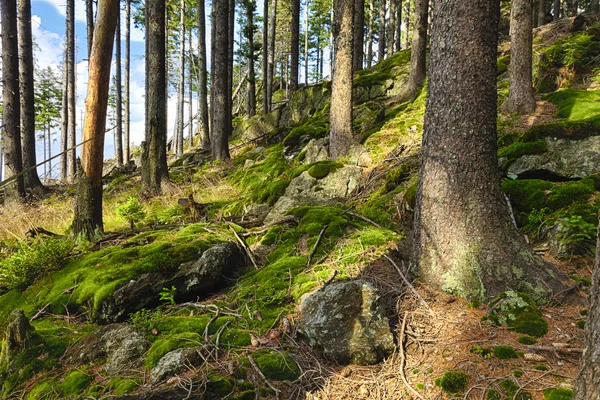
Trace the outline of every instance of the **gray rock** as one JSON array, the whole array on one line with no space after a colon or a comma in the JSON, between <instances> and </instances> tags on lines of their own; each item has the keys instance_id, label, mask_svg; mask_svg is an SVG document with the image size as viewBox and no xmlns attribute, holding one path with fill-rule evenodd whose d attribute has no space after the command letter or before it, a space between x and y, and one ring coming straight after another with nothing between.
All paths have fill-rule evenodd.
<instances>
[{"instance_id":1,"label":"gray rock","mask_svg":"<svg viewBox=\"0 0 600 400\"><path fill-rule=\"evenodd\" d=\"M103 370L112 375L116 374L124 370L140 366L145 361L145 353L149 346L148 342L140 332L134 327L128 324L111 324L103 327L99 330L88 335L65 352L64 359L67 363L78 365L94 361L100 358L106 358L106 362L103 367Z\"/></svg>"},{"instance_id":2,"label":"gray rock","mask_svg":"<svg viewBox=\"0 0 600 400\"><path fill-rule=\"evenodd\" d=\"M600 172L600 136L593 136L580 140L545 138L549 149L546 153L534 155L529 155L523 156L512 163L508 168L507 172L512 173L520 177L532 177L539 173L566 178L584 178L594 174Z\"/></svg>"},{"instance_id":3,"label":"gray rock","mask_svg":"<svg viewBox=\"0 0 600 400\"><path fill-rule=\"evenodd\" d=\"M150 373L151 381L155 384L177 375L185 371L190 367L198 366L202 364L210 351L210 347L204 346L197 346L195 347L191 347L176 349L164 355Z\"/></svg>"},{"instance_id":4,"label":"gray rock","mask_svg":"<svg viewBox=\"0 0 600 400\"><path fill-rule=\"evenodd\" d=\"M327 138L321 139L313 139L301 150L306 152L303 162L305 164L310 164L319 161L324 161L330 159L328 154L329 150L328 146L329 142Z\"/></svg>"},{"instance_id":5,"label":"gray rock","mask_svg":"<svg viewBox=\"0 0 600 400\"><path fill-rule=\"evenodd\" d=\"M589 240L582 239L576 243L566 240L567 237L571 237L575 234L581 233L579 230L575 231L567 225L562 217L556 221L554 225L542 227L536 240L536 247L548 249L551 255L557 258L561 259L583 254L587 252L592 253L596 243L596 238L594 234Z\"/></svg>"},{"instance_id":6,"label":"gray rock","mask_svg":"<svg viewBox=\"0 0 600 400\"><path fill-rule=\"evenodd\" d=\"M333 283L305 297L300 306L301 316L299 328L311 345L322 350L326 356L341 364L352 363L362 365L369 365L377 363L393 351L395 346L388 319L385 315L377 290L370 284L364 281L358 280Z\"/></svg>"}]
</instances>

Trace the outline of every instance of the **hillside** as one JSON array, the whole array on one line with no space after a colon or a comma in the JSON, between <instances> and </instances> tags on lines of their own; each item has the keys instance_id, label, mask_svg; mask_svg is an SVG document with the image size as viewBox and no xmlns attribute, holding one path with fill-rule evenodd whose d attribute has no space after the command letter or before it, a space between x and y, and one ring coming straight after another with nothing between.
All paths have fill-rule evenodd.
<instances>
[{"instance_id":1,"label":"hillside","mask_svg":"<svg viewBox=\"0 0 600 400\"><path fill-rule=\"evenodd\" d=\"M355 76L354 130L360 141L348 158L334 163L327 159L330 82L301 88L269 115L235 120L231 165L210 162L209 153L193 147L179 160L171 160L165 196L139 200L140 174L106 168L104 214L106 235L94 243L72 241L66 236L72 215L74 187L56 186L48 197L18 209L0 208L0 326L7 326L0 359L0 397L10 399L114 398L121 399L351 399L452 398L457 393L466 399L570 399L583 344L583 330L600 201L600 88L600 24L589 19L573 33L574 19L565 19L536 30L535 82L539 107L535 114L521 118L499 113L498 157L503 174L502 187L513 207L515 222L538 253L572 279L568 293L557 293L550 303L540 305L527 295L508 291L486 306L433 290L413 279L408 259L426 97L425 88L415 99L402 99L410 62L410 52L404 50ZM310 295L318 289L331 309L365 307L356 321L308 321L310 316L321 316L319 307L311 308ZM504 43L499 50L498 71L499 105L506 97L510 46ZM309 322L335 328L326 339L309 330ZM337 339L351 334L354 348L345 349ZM28 343L24 350L12 350L12 341ZM35 232L40 227L55 235ZM574 302L565 295L580 294Z\"/></svg>"}]
</instances>

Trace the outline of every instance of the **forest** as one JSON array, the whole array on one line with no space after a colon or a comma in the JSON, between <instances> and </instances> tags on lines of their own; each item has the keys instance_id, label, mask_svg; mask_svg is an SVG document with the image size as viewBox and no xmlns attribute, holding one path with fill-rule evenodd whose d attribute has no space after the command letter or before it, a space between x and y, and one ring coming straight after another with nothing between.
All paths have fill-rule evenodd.
<instances>
[{"instance_id":1,"label":"forest","mask_svg":"<svg viewBox=\"0 0 600 400\"><path fill-rule=\"evenodd\" d=\"M40 7L47 0L0 0L1 71L0 174L0 398L34 400L74 399L199 400L305 399L310 400L378 399L587 400L600 398L600 0L67 0L59 5L60 35L47 29L56 25ZM60 42L59 63L47 64L48 37Z\"/></svg>"}]
</instances>

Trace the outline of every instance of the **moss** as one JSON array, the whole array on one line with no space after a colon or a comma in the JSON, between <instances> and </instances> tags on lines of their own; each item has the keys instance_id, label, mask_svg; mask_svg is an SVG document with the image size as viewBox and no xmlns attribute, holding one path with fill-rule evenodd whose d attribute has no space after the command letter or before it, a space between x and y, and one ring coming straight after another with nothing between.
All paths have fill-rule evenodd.
<instances>
[{"instance_id":1,"label":"moss","mask_svg":"<svg viewBox=\"0 0 600 400\"><path fill-rule=\"evenodd\" d=\"M578 321L577 324L578 328L583 329L585 328L586 321L582 320Z\"/></svg>"},{"instance_id":2,"label":"moss","mask_svg":"<svg viewBox=\"0 0 600 400\"><path fill-rule=\"evenodd\" d=\"M421 391L423 391L425 387L423 383L417 383L416 388Z\"/></svg>"},{"instance_id":3,"label":"moss","mask_svg":"<svg viewBox=\"0 0 600 400\"><path fill-rule=\"evenodd\" d=\"M253 357L259 367L267 379L270 379L280 381L296 381L300 376L300 370L296 363L286 354L279 352L262 352L260 353L256 353Z\"/></svg>"},{"instance_id":4,"label":"moss","mask_svg":"<svg viewBox=\"0 0 600 400\"><path fill-rule=\"evenodd\" d=\"M497 358L502 359L509 359L518 358L518 356L514 349L510 346L506 346L503 345L499 346L495 346L492 348L494 356Z\"/></svg>"},{"instance_id":5,"label":"moss","mask_svg":"<svg viewBox=\"0 0 600 400\"><path fill-rule=\"evenodd\" d=\"M581 316L587 316L588 314L588 309L586 308L582 309L581 309L579 313L580 313Z\"/></svg>"},{"instance_id":6,"label":"moss","mask_svg":"<svg viewBox=\"0 0 600 400\"><path fill-rule=\"evenodd\" d=\"M502 74L508 70L508 66L510 62L510 54L508 54L497 58L497 75L501 75Z\"/></svg>"},{"instance_id":7,"label":"moss","mask_svg":"<svg viewBox=\"0 0 600 400\"><path fill-rule=\"evenodd\" d=\"M342 166L340 163L329 161L324 161L316 163L308 169L308 174L312 177L316 179L322 179Z\"/></svg>"},{"instance_id":8,"label":"moss","mask_svg":"<svg viewBox=\"0 0 600 400\"><path fill-rule=\"evenodd\" d=\"M365 70L365 73L359 73L354 79L353 83L353 87L364 87L368 88L372 86L376 86L385 84L388 81L394 78L395 76L389 73L381 71L377 71Z\"/></svg>"},{"instance_id":9,"label":"moss","mask_svg":"<svg viewBox=\"0 0 600 400\"><path fill-rule=\"evenodd\" d=\"M190 347L198 345L202 342L202 338L200 334L193 332L186 332L177 334L161 339L156 340L148 351L146 361L146 368L151 369L156 366L159 360L167 353L176 349L184 347Z\"/></svg>"},{"instance_id":10,"label":"moss","mask_svg":"<svg viewBox=\"0 0 600 400\"><path fill-rule=\"evenodd\" d=\"M545 95L544 99L556 104L558 108L556 116L571 121L578 121L596 118L600 117L600 90L563 90Z\"/></svg>"},{"instance_id":11,"label":"moss","mask_svg":"<svg viewBox=\"0 0 600 400\"><path fill-rule=\"evenodd\" d=\"M83 393L89 385L92 380L92 376L88 375L84 373L79 370L74 370L66 375L65 379L57 385L57 389L61 392L63 396L68 396L77 395Z\"/></svg>"},{"instance_id":12,"label":"moss","mask_svg":"<svg viewBox=\"0 0 600 400\"><path fill-rule=\"evenodd\" d=\"M50 398L51 393L53 393L54 389L52 381L43 381L36 384L29 392L25 398L27 400L46 400Z\"/></svg>"},{"instance_id":13,"label":"moss","mask_svg":"<svg viewBox=\"0 0 600 400\"><path fill-rule=\"evenodd\" d=\"M523 376L524 372L522 370L518 369L512 371L513 376L516 376L514 377L519 378Z\"/></svg>"},{"instance_id":14,"label":"moss","mask_svg":"<svg viewBox=\"0 0 600 400\"><path fill-rule=\"evenodd\" d=\"M506 380L503 380L499 383L500 387L504 390L507 395L508 398L513 399L514 395L519 388L519 387L513 380L509 379L504 379Z\"/></svg>"},{"instance_id":15,"label":"moss","mask_svg":"<svg viewBox=\"0 0 600 400\"><path fill-rule=\"evenodd\" d=\"M251 342L250 332L246 330L238 329L230 329L223 333L220 339L220 346L225 347L245 347L250 346Z\"/></svg>"},{"instance_id":16,"label":"moss","mask_svg":"<svg viewBox=\"0 0 600 400\"><path fill-rule=\"evenodd\" d=\"M520 333L535 337L540 337L544 335L548 332L548 326L535 302L531 297L524 293L511 291L507 291L498 296L490 302L490 312L486 318L491 321L499 325L505 324L510 328Z\"/></svg>"},{"instance_id":17,"label":"moss","mask_svg":"<svg viewBox=\"0 0 600 400\"><path fill-rule=\"evenodd\" d=\"M404 164L398 168L394 169L387 172L385 180L385 192L388 193L392 191L409 178L411 174L411 165L407 164Z\"/></svg>"},{"instance_id":18,"label":"moss","mask_svg":"<svg viewBox=\"0 0 600 400\"><path fill-rule=\"evenodd\" d=\"M548 388L543 391L544 400L573 400L573 391L569 389L565 388Z\"/></svg>"},{"instance_id":19,"label":"moss","mask_svg":"<svg viewBox=\"0 0 600 400\"><path fill-rule=\"evenodd\" d=\"M453 394L461 392L466 389L469 378L469 374L459 371L447 371L440 377L435 380L435 384L442 389L445 393Z\"/></svg>"},{"instance_id":20,"label":"moss","mask_svg":"<svg viewBox=\"0 0 600 400\"><path fill-rule=\"evenodd\" d=\"M541 154L548 151L548 146L545 140L538 140L540 141L528 142L517 142L513 143L506 147L499 150L498 155L500 157L505 157L509 159L515 159L527 155Z\"/></svg>"},{"instance_id":21,"label":"moss","mask_svg":"<svg viewBox=\"0 0 600 400\"><path fill-rule=\"evenodd\" d=\"M494 389L489 389L486 394L486 400L501 400L502 398L501 394L496 390Z\"/></svg>"},{"instance_id":22,"label":"moss","mask_svg":"<svg viewBox=\"0 0 600 400\"><path fill-rule=\"evenodd\" d=\"M130 379L118 378L114 378L110 380L108 385L114 395L122 395L127 394L134 391L140 384L140 382L136 380Z\"/></svg>"},{"instance_id":23,"label":"moss","mask_svg":"<svg viewBox=\"0 0 600 400\"><path fill-rule=\"evenodd\" d=\"M578 140L584 139L596 135L600 126L600 118L590 118L592 119L587 119L572 121L563 121L556 123L541 124L534 126L524 133L523 133L520 140L524 142L535 141L540 140L547 137L552 138Z\"/></svg>"},{"instance_id":24,"label":"moss","mask_svg":"<svg viewBox=\"0 0 600 400\"><path fill-rule=\"evenodd\" d=\"M517 340L520 344L529 345L533 345L537 343L537 340L534 338L530 336L520 336Z\"/></svg>"},{"instance_id":25,"label":"moss","mask_svg":"<svg viewBox=\"0 0 600 400\"><path fill-rule=\"evenodd\" d=\"M257 397L256 394L255 390L246 390L241 393L235 396L230 397L231 400L253 400Z\"/></svg>"},{"instance_id":26,"label":"moss","mask_svg":"<svg viewBox=\"0 0 600 400\"><path fill-rule=\"evenodd\" d=\"M483 358L491 358L494 354L494 350L489 348L486 348L478 345L474 345L470 348L470 352L474 354L477 354Z\"/></svg>"},{"instance_id":27,"label":"moss","mask_svg":"<svg viewBox=\"0 0 600 400\"><path fill-rule=\"evenodd\" d=\"M206 388L205 399L221 399L229 395L233 392L234 388L234 383L231 379L221 376L210 376L207 381Z\"/></svg>"},{"instance_id":28,"label":"moss","mask_svg":"<svg viewBox=\"0 0 600 400\"><path fill-rule=\"evenodd\" d=\"M584 286L590 287L592 284L592 279L588 277L582 277L578 275L574 274L568 276L570 278L576 282L581 282L583 285Z\"/></svg>"},{"instance_id":29,"label":"moss","mask_svg":"<svg viewBox=\"0 0 600 400\"><path fill-rule=\"evenodd\" d=\"M548 367L544 365L540 364L539 364L535 366L534 365L534 369L538 371L548 371Z\"/></svg>"},{"instance_id":30,"label":"moss","mask_svg":"<svg viewBox=\"0 0 600 400\"><path fill-rule=\"evenodd\" d=\"M526 334L535 337L541 337L545 335L548 331L548 325L541 315L535 312L531 312L529 313L523 313L517 314L516 319L508 324L514 330L519 333Z\"/></svg>"}]
</instances>

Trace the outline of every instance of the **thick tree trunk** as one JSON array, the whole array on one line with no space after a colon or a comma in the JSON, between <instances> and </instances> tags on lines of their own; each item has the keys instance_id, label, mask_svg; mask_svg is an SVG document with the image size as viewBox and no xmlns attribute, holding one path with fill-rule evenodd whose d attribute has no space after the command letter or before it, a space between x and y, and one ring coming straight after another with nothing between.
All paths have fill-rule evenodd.
<instances>
[{"instance_id":1,"label":"thick tree trunk","mask_svg":"<svg viewBox=\"0 0 600 400\"><path fill-rule=\"evenodd\" d=\"M193 66L193 60L194 56L192 46L192 34L191 29L188 32L189 53L188 58L188 73L189 71L188 80L188 130L189 144L190 148L194 147L194 143L193 120L194 119L193 112L193 77L194 73Z\"/></svg>"},{"instance_id":2,"label":"thick tree trunk","mask_svg":"<svg viewBox=\"0 0 600 400\"><path fill-rule=\"evenodd\" d=\"M123 165L123 123L122 119L123 111L122 93L121 60L121 40L120 17L120 11L119 7L117 11L118 17L116 26L115 39L116 54L115 59L116 64L115 67L115 86L116 94L115 98L116 110L115 144L115 153L118 167Z\"/></svg>"},{"instance_id":3,"label":"thick tree trunk","mask_svg":"<svg viewBox=\"0 0 600 400\"><path fill-rule=\"evenodd\" d=\"M262 54L262 73L263 95L263 115L269 113L269 104L267 92L268 74L268 62L269 54L268 47L269 39L268 41L269 31L268 27L269 21L269 0L263 0L263 31Z\"/></svg>"},{"instance_id":4,"label":"thick tree trunk","mask_svg":"<svg viewBox=\"0 0 600 400\"><path fill-rule=\"evenodd\" d=\"M183 154L184 136L184 107L185 63L185 1L181 0L180 7L180 22L179 31L180 29L179 52L178 80L177 89L177 114L175 130L176 142L176 156L180 158Z\"/></svg>"},{"instance_id":5,"label":"thick tree trunk","mask_svg":"<svg viewBox=\"0 0 600 400\"><path fill-rule=\"evenodd\" d=\"M130 98L130 61L131 57L130 48L131 36L130 32L131 26L131 0L126 0L125 2L126 6L125 11L126 28L125 39L125 111L125 133L124 159L125 165L129 165L130 159L130 106L131 101Z\"/></svg>"},{"instance_id":6,"label":"thick tree trunk","mask_svg":"<svg viewBox=\"0 0 600 400\"><path fill-rule=\"evenodd\" d=\"M353 25L354 29L353 36L354 45L353 64L353 70L358 71L363 69L363 60L364 56L363 52L364 40L364 22L365 0L355 0L354 21Z\"/></svg>"},{"instance_id":7,"label":"thick tree trunk","mask_svg":"<svg viewBox=\"0 0 600 400\"><path fill-rule=\"evenodd\" d=\"M371 68L373 61L373 46L374 24L374 15L375 11L374 6L374 0L369 0L369 18L368 25L367 48L367 68Z\"/></svg>"},{"instance_id":8,"label":"thick tree trunk","mask_svg":"<svg viewBox=\"0 0 600 400\"><path fill-rule=\"evenodd\" d=\"M68 152L68 173L70 181L74 181L76 172L76 152L75 148L76 144L76 94L75 79L76 75L75 66L75 15L74 17L75 7L74 0L67 0L67 6L66 21L67 27L66 31L67 41L67 59L68 87L67 91L68 109L68 146L73 149Z\"/></svg>"},{"instance_id":9,"label":"thick tree trunk","mask_svg":"<svg viewBox=\"0 0 600 400\"><path fill-rule=\"evenodd\" d=\"M587 320L585 326L585 349L581 359L581 368L574 389L574 400L587 400L600 398L600 229L597 236L597 241L594 270L592 277L592 285L589 298L590 306Z\"/></svg>"},{"instance_id":10,"label":"thick tree trunk","mask_svg":"<svg viewBox=\"0 0 600 400\"><path fill-rule=\"evenodd\" d=\"M330 120L330 155L332 159L347 155L350 148L354 142L352 124L352 97L353 73L352 69L353 63L353 28L354 0L334 0L335 17L333 28L335 40L335 71L333 77L332 86Z\"/></svg>"},{"instance_id":11,"label":"thick tree trunk","mask_svg":"<svg viewBox=\"0 0 600 400\"><path fill-rule=\"evenodd\" d=\"M147 36L146 43L146 120L145 140L142 144L142 191L147 197L161 193L161 186L163 179L168 179L167 159L166 155L167 127L166 102L167 102L165 44L166 40L165 17L165 0L147 0L146 5Z\"/></svg>"},{"instance_id":12,"label":"thick tree trunk","mask_svg":"<svg viewBox=\"0 0 600 400\"><path fill-rule=\"evenodd\" d=\"M291 0L291 26L290 49L290 54L291 58L290 65L290 88L292 91L297 89L298 85L299 67L299 56L300 34L300 0ZM248 14L247 18L250 22L250 14Z\"/></svg>"},{"instance_id":13,"label":"thick tree trunk","mask_svg":"<svg viewBox=\"0 0 600 400\"><path fill-rule=\"evenodd\" d=\"M529 114L535 111L536 104L532 82L532 43L533 39L532 26L532 22L533 4L532 0L513 0L511 7L511 60L509 65L510 87L509 97L502 106L503 110L510 113Z\"/></svg>"},{"instance_id":14,"label":"thick tree trunk","mask_svg":"<svg viewBox=\"0 0 600 400\"><path fill-rule=\"evenodd\" d=\"M24 184L26 189L42 190L43 186L39 178L36 167L37 162L36 153L35 118L34 95L34 75L31 22L31 4L30 0L18 0L18 15L19 27L18 31L19 53L20 114L21 122L22 164L25 170L24 177Z\"/></svg>"},{"instance_id":15,"label":"thick tree trunk","mask_svg":"<svg viewBox=\"0 0 600 400\"><path fill-rule=\"evenodd\" d=\"M396 16L396 33L395 48L395 52L399 52L402 48L402 9L403 7L402 0L394 0L397 2L396 11L397 15Z\"/></svg>"},{"instance_id":16,"label":"thick tree trunk","mask_svg":"<svg viewBox=\"0 0 600 400\"><path fill-rule=\"evenodd\" d=\"M426 77L426 57L428 22L429 0L415 0L415 4L414 21L412 43L411 60L411 67L408 88L408 95L411 97L415 96L418 90L422 88Z\"/></svg>"},{"instance_id":17,"label":"thick tree trunk","mask_svg":"<svg viewBox=\"0 0 600 400\"><path fill-rule=\"evenodd\" d=\"M248 67L248 89L246 109L247 117L253 117L256 113L256 86L254 62L255 62L254 51L254 11L256 4L253 0L247 0L246 3L247 33L248 49L247 55ZM298 36L294 47L294 41L292 38L292 68L293 70L294 58L293 49L296 49L295 58L296 56L295 83L294 80L294 73L293 71L290 84L296 87L298 82L298 54L299 38ZM299 29L299 20L298 22L298 31ZM299 16L299 8L298 10L298 18ZM299 6L299 0L298 0L298 8Z\"/></svg>"},{"instance_id":18,"label":"thick tree trunk","mask_svg":"<svg viewBox=\"0 0 600 400\"><path fill-rule=\"evenodd\" d=\"M269 25L270 32L269 33L269 41L268 64L268 69L266 89L265 93L267 98L268 108L269 113L272 108L272 99L274 78L275 56L276 25L277 17L277 0L271 0L270 18Z\"/></svg>"},{"instance_id":19,"label":"thick tree trunk","mask_svg":"<svg viewBox=\"0 0 600 400\"><path fill-rule=\"evenodd\" d=\"M545 24L546 22L546 0L538 0L538 7L537 22L537 26L541 26Z\"/></svg>"},{"instance_id":20,"label":"thick tree trunk","mask_svg":"<svg viewBox=\"0 0 600 400\"><path fill-rule=\"evenodd\" d=\"M22 174L22 155L20 129L20 100L17 28L17 13L16 0L2 0L0 4L2 51L2 69L3 91L2 106L4 130L3 141L3 151L5 160L4 169L4 176L5 180L17 175L16 179L5 187L5 201L19 203L25 195L24 180Z\"/></svg>"},{"instance_id":21,"label":"thick tree trunk","mask_svg":"<svg viewBox=\"0 0 600 400\"><path fill-rule=\"evenodd\" d=\"M305 64L304 66L305 70L304 72L305 76L305 85L308 86L309 82L309 25L308 23L310 15L310 0L306 0L305 19L305 35L304 52L304 56Z\"/></svg>"},{"instance_id":22,"label":"thick tree trunk","mask_svg":"<svg viewBox=\"0 0 600 400\"><path fill-rule=\"evenodd\" d=\"M93 41L94 23L93 0L86 0L86 22L87 34L87 38L88 60L91 55L92 43Z\"/></svg>"},{"instance_id":23,"label":"thick tree trunk","mask_svg":"<svg viewBox=\"0 0 600 400\"><path fill-rule=\"evenodd\" d=\"M92 240L96 233L103 231L102 210L102 178L104 155L104 143L106 123L106 118L113 46L119 11L119 0L99 0L98 10L99 14L95 29L91 55L89 62L89 74L86 103L86 110L83 128L82 169L80 167L74 217L72 231L75 236L85 235Z\"/></svg>"},{"instance_id":24,"label":"thick tree trunk","mask_svg":"<svg viewBox=\"0 0 600 400\"><path fill-rule=\"evenodd\" d=\"M411 1L409 0L405 2L404 23L405 27L405 31L404 44L403 47L406 49L410 48L411 42L410 43L411 21Z\"/></svg>"},{"instance_id":25,"label":"thick tree trunk","mask_svg":"<svg viewBox=\"0 0 600 400\"><path fill-rule=\"evenodd\" d=\"M563 288L556 278L558 272L547 265L534 253L512 222L509 206L500 188L497 158L496 106L497 98L496 77L497 31L489 28L497 26L499 18L499 3L495 0L435 0L428 97L425 118L417 208L415 218L414 259L422 280L434 287L471 300L487 300L507 290L523 291L539 298L549 295L549 289Z\"/></svg>"},{"instance_id":26,"label":"thick tree trunk","mask_svg":"<svg viewBox=\"0 0 600 400\"><path fill-rule=\"evenodd\" d=\"M202 0L197 0L198 43L198 84L199 88L198 111L199 115L198 128L200 136L201 146L204 149L210 149L209 123L208 108L207 73L206 50L206 38L205 15L205 2Z\"/></svg>"},{"instance_id":27,"label":"thick tree trunk","mask_svg":"<svg viewBox=\"0 0 600 400\"><path fill-rule=\"evenodd\" d=\"M228 91L227 98L227 112L228 138L233 132L232 126L233 116L233 75L234 53L235 29L235 0L229 0L229 20L228 27L229 31L228 48L228 82L227 87Z\"/></svg>"},{"instance_id":28,"label":"thick tree trunk","mask_svg":"<svg viewBox=\"0 0 600 400\"><path fill-rule=\"evenodd\" d=\"M212 134L211 141L213 160L227 161L230 158L228 146L228 140L230 131L229 118L229 103L227 97L229 93L227 86L229 82L228 74L229 46L229 0L213 0L212 17L212 26L214 39L211 50L214 60L211 66L211 84L212 102L211 106L212 120Z\"/></svg>"},{"instance_id":29,"label":"thick tree trunk","mask_svg":"<svg viewBox=\"0 0 600 400\"><path fill-rule=\"evenodd\" d=\"M387 33L387 57L393 55L395 47L395 40L396 18L396 0L389 0L389 19Z\"/></svg>"},{"instance_id":30,"label":"thick tree trunk","mask_svg":"<svg viewBox=\"0 0 600 400\"><path fill-rule=\"evenodd\" d=\"M378 49L378 61L381 62L385 57L385 53L386 37L385 39L386 31L386 18L385 18L387 10L386 7L386 0L380 0L379 19L379 26Z\"/></svg>"},{"instance_id":31,"label":"thick tree trunk","mask_svg":"<svg viewBox=\"0 0 600 400\"><path fill-rule=\"evenodd\" d=\"M553 20L555 21L561 18L561 9L562 1L560 0L554 0L553 11Z\"/></svg>"}]
</instances>

